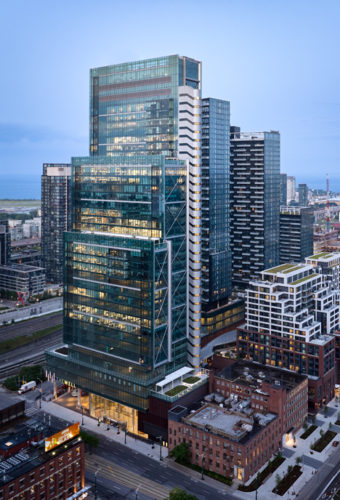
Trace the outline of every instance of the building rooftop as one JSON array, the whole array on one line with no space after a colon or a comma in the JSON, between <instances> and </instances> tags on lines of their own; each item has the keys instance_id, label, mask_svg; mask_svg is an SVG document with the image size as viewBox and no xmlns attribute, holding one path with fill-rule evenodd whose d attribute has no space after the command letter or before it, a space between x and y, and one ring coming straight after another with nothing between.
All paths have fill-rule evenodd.
<instances>
[{"instance_id":1,"label":"building rooftop","mask_svg":"<svg viewBox=\"0 0 340 500\"><path fill-rule=\"evenodd\" d=\"M44 268L29 265L25 264L20 264L12 263L14 264L0 266L0 270L6 270L10 271L23 272L44 271Z\"/></svg>"},{"instance_id":2,"label":"building rooftop","mask_svg":"<svg viewBox=\"0 0 340 500\"><path fill-rule=\"evenodd\" d=\"M50 460L52 455L57 456L65 451L65 448L69 448L82 439L78 436L60 445L49 452L45 452L45 444L44 439L40 442L22 449L16 454L0 462L0 486L12 481L16 478L21 476ZM15 427L14 432L10 432L3 437L0 443L0 448L5 449L7 442L7 449L25 440L32 439L33 435L39 436L48 437L64 429L65 426L50 426L31 418L30 420Z\"/></svg>"},{"instance_id":3,"label":"building rooftop","mask_svg":"<svg viewBox=\"0 0 340 500\"><path fill-rule=\"evenodd\" d=\"M267 425L277 417L275 414L269 413L265 415L260 413L256 413L250 416L237 412L233 412L219 406L207 404L201 408L185 417L183 420L186 424L190 424L196 427L202 428L207 431L230 439L234 441L243 443Z\"/></svg>"},{"instance_id":4,"label":"building rooftop","mask_svg":"<svg viewBox=\"0 0 340 500\"><path fill-rule=\"evenodd\" d=\"M0 403L0 411L9 407L22 401L22 399L16 396L8 394L2 393L1 392Z\"/></svg>"},{"instance_id":5,"label":"building rooftop","mask_svg":"<svg viewBox=\"0 0 340 500\"><path fill-rule=\"evenodd\" d=\"M259 389L264 382L274 387L280 387L289 391L293 389L303 381L307 377L291 371L265 365L259 364L255 362L244 360L238 360L216 373L216 376L230 380L237 383L246 384L251 386L255 389Z\"/></svg>"},{"instance_id":6,"label":"building rooftop","mask_svg":"<svg viewBox=\"0 0 340 500\"><path fill-rule=\"evenodd\" d=\"M278 274L278 273L289 274L293 272L298 271L304 270L305 267L307 271L311 267L306 264L302 263L288 263L264 270L263 273Z\"/></svg>"}]
</instances>

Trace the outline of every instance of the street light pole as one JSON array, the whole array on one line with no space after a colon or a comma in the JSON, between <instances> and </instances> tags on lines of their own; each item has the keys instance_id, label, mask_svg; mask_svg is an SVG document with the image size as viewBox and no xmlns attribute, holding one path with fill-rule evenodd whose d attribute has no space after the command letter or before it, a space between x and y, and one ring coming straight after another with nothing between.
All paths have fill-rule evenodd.
<instances>
[{"instance_id":1,"label":"street light pole","mask_svg":"<svg viewBox=\"0 0 340 500\"><path fill-rule=\"evenodd\" d=\"M125 433L124 438L124 443L126 446L127 431L127 421L125 424L125 430L124 428Z\"/></svg>"},{"instance_id":2,"label":"street light pole","mask_svg":"<svg viewBox=\"0 0 340 500\"><path fill-rule=\"evenodd\" d=\"M157 439L159 440L160 448L160 461L164 460L163 459L162 454L162 436L158 436Z\"/></svg>"},{"instance_id":3,"label":"street light pole","mask_svg":"<svg viewBox=\"0 0 340 500\"><path fill-rule=\"evenodd\" d=\"M84 423L84 419L83 410L83 406L81 406L81 411L82 419L81 424L83 427Z\"/></svg>"},{"instance_id":4,"label":"street light pole","mask_svg":"<svg viewBox=\"0 0 340 500\"><path fill-rule=\"evenodd\" d=\"M100 469L97 469L94 475L95 480L94 483L94 494L95 500L97 500L97 473L98 473Z\"/></svg>"},{"instance_id":5,"label":"street light pole","mask_svg":"<svg viewBox=\"0 0 340 500\"><path fill-rule=\"evenodd\" d=\"M37 379L40 383L40 398L39 405L39 409L41 409L41 405L42 393L42 382L40 378L37 378Z\"/></svg>"},{"instance_id":6,"label":"street light pole","mask_svg":"<svg viewBox=\"0 0 340 500\"><path fill-rule=\"evenodd\" d=\"M138 492L141 486L141 483L136 489L135 494L136 492L136 496L135 499L138 500Z\"/></svg>"}]
</instances>

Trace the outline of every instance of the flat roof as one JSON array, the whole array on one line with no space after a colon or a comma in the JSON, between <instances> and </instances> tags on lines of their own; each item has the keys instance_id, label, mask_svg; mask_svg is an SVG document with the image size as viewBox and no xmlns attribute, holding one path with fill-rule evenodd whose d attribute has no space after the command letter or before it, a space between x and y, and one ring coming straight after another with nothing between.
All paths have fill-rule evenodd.
<instances>
[{"instance_id":1,"label":"flat roof","mask_svg":"<svg viewBox=\"0 0 340 500\"><path fill-rule=\"evenodd\" d=\"M262 273L267 273L274 274L279 273L288 274L295 271L299 271L305 268L309 267L309 265L305 263L287 263L275 267L264 270Z\"/></svg>"},{"instance_id":2,"label":"flat roof","mask_svg":"<svg viewBox=\"0 0 340 500\"><path fill-rule=\"evenodd\" d=\"M22 449L16 454L11 456L12 460L6 459L0 462L0 485L6 484L38 467L48 461L53 457L65 452L65 444L67 448L72 447L79 442L80 438L77 436L71 440L68 441L48 452L45 452L44 444L36 447L31 446ZM6 442L11 443L7 448L14 445L14 441L17 434L24 436L33 437L33 430L38 435L42 433L44 437L48 437L64 429L66 425L60 426L51 425L51 427L34 419L30 420L15 427L14 432L10 432L3 436L2 442L6 447ZM13 463L13 459L18 463Z\"/></svg>"},{"instance_id":3,"label":"flat roof","mask_svg":"<svg viewBox=\"0 0 340 500\"><path fill-rule=\"evenodd\" d=\"M304 375L287 370L246 360L238 360L216 373L216 377L220 377L235 382L245 385L260 386L263 381L275 387L282 387L289 391L293 389L303 381L308 378ZM256 381L261 380L261 383Z\"/></svg>"},{"instance_id":4,"label":"flat roof","mask_svg":"<svg viewBox=\"0 0 340 500\"><path fill-rule=\"evenodd\" d=\"M168 375L162 380L161 381L156 383L156 386L161 387L163 387L176 380L185 375L186 375L194 370L193 368L187 367L183 367Z\"/></svg>"},{"instance_id":5,"label":"flat roof","mask_svg":"<svg viewBox=\"0 0 340 500\"><path fill-rule=\"evenodd\" d=\"M16 396L3 393L0 393L0 410L2 410L18 403L24 400Z\"/></svg>"}]
</instances>

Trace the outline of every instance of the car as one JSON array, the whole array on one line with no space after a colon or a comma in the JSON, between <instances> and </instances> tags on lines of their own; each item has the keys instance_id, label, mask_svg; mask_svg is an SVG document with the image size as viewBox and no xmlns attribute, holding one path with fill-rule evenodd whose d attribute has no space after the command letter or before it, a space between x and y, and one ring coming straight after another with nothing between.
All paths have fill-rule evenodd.
<instances>
[{"instance_id":1,"label":"car","mask_svg":"<svg viewBox=\"0 0 340 500\"><path fill-rule=\"evenodd\" d=\"M339 441L333 441L332 446L337 447L339 443Z\"/></svg>"}]
</instances>

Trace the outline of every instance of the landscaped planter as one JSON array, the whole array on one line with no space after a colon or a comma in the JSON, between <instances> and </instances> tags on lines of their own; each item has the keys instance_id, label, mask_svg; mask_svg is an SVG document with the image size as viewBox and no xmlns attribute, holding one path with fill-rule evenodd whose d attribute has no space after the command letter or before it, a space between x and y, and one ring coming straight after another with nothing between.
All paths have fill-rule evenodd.
<instances>
[{"instance_id":1,"label":"landscaped planter","mask_svg":"<svg viewBox=\"0 0 340 500\"><path fill-rule=\"evenodd\" d=\"M312 447L313 450L319 452L323 451L323 450L334 438L337 434L338 433L328 430L325 434L320 437L320 438Z\"/></svg>"},{"instance_id":2,"label":"landscaped planter","mask_svg":"<svg viewBox=\"0 0 340 500\"><path fill-rule=\"evenodd\" d=\"M301 467L297 465L295 465L290 472L287 472L287 473L280 482L272 491L276 494L283 496L294 483L300 476L302 473Z\"/></svg>"}]
</instances>

